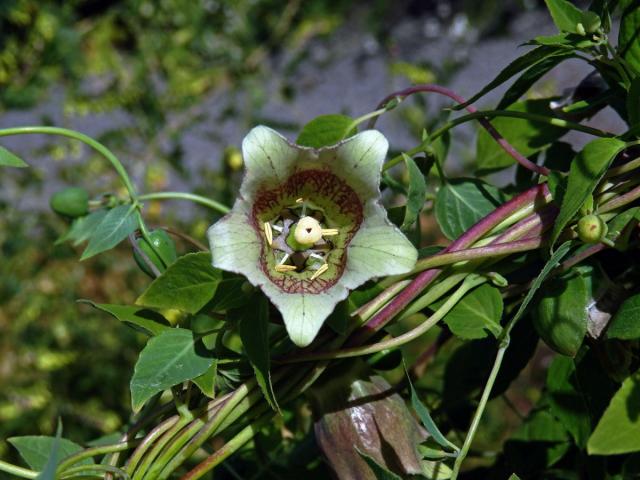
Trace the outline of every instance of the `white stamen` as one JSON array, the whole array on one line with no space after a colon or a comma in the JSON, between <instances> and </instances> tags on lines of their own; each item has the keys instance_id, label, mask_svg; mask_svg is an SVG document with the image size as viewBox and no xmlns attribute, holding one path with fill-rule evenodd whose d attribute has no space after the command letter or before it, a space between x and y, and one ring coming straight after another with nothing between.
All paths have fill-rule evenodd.
<instances>
[{"instance_id":1,"label":"white stamen","mask_svg":"<svg viewBox=\"0 0 640 480\"><path fill-rule=\"evenodd\" d=\"M283 265L288 259L290 255L289 254L285 254L279 263L279 265Z\"/></svg>"},{"instance_id":2,"label":"white stamen","mask_svg":"<svg viewBox=\"0 0 640 480\"><path fill-rule=\"evenodd\" d=\"M314 273L310 279L310 280L314 280L328 270L329 266L329 265L325 263Z\"/></svg>"},{"instance_id":3,"label":"white stamen","mask_svg":"<svg viewBox=\"0 0 640 480\"><path fill-rule=\"evenodd\" d=\"M339 230L337 229L322 229L321 232L322 232L322 236L334 236L339 234Z\"/></svg>"}]
</instances>

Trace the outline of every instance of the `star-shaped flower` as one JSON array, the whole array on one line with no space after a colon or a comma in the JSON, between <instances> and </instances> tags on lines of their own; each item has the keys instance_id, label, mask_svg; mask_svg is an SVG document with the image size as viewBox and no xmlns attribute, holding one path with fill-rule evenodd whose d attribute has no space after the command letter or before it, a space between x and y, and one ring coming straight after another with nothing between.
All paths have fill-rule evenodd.
<instances>
[{"instance_id":1,"label":"star-shaped flower","mask_svg":"<svg viewBox=\"0 0 640 480\"><path fill-rule=\"evenodd\" d=\"M231 212L209 228L208 233L214 267L244 275L252 284L261 288L281 313L290 338L299 346L306 346L311 342L337 303L346 298L348 292L374 277L406 273L414 267L417 257L417 250L388 219L380 201L380 173L388 148L388 142L380 132L373 130L365 131L332 146L316 149L295 145L270 128L259 126L249 132L242 144L243 158L247 169L236 201Z\"/></svg>"}]
</instances>

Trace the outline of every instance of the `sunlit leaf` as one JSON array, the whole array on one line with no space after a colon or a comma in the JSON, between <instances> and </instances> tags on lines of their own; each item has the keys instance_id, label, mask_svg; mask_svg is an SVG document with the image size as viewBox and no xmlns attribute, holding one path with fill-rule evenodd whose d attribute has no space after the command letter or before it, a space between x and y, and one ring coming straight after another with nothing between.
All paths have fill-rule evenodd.
<instances>
[{"instance_id":1,"label":"sunlit leaf","mask_svg":"<svg viewBox=\"0 0 640 480\"><path fill-rule=\"evenodd\" d=\"M353 119L345 115L333 114L319 116L305 125L302 129L296 141L297 144L303 146L317 148L334 145L344 139L357 133L352 127L353 123Z\"/></svg>"},{"instance_id":2,"label":"sunlit leaf","mask_svg":"<svg viewBox=\"0 0 640 480\"><path fill-rule=\"evenodd\" d=\"M636 373L625 380L620 388L613 397L608 407L600 419L593 433L589 439L587 446L588 453L592 455L612 455L640 451L640 374Z\"/></svg>"},{"instance_id":3,"label":"sunlit leaf","mask_svg":"<svg viewBox=\"0 0 640 480\"><path fill-rule=\"evenodd\" d=\"M193 379L205 373L215 360L190 330L175 328L163 332L149 340L146 346L141 352L135 367L133 376L130 383L133 410L138 412L144 403L157 393L187 380Z\"/></svg>"},{"instance_id":4,"label":"sunlit leaf","mask_svg":"<svg viewBox=\"0 0 640 480\"><path fill-rule=\"evenodd\" d=\"M130 205L120 205L110 210L104 217L89 237L89 242L80 259L84 260L114 247L136 230L137 226L136 217Z\"/></svg>"},{"instance_id":5,"label":"sunlit leaf","mask_svg":"<svg viewBox=\"0 0 640 480\"><path fill-rule=\"evenodd\" d=\"M196 313L206 305L213 298L222 276L221 271L212 267L210 253L200 252L185 255L179 258L172 264L157 278L151 284L136 301L137 305L160 309L178 309L190 313Z\"/></svg>"},{"instance_id":6,"label":"sunlit leaf","mask_svg":"<svg viewBox=\"0 0 640 480\"><path fill-rule=\"evenodd\" d=\"M626 146L625 142L612 138L599 138L587 144L571 163L566 192L563 196L562 204L552 232L552 244L556 242L566 225L571 221L587 198L592 193L616 155Z\"/></svg>"},{"instance_id":7,"label":"sunlit leaf","mask_svg":"<svg viewBox=\"0 0 640 480\"><path fill-rule=\"evenodd\" d=\"M0 145L0 167L4 166L13 167L24 168L29 165L20 158L5 148Z\"/></svg>"}]
</instances>

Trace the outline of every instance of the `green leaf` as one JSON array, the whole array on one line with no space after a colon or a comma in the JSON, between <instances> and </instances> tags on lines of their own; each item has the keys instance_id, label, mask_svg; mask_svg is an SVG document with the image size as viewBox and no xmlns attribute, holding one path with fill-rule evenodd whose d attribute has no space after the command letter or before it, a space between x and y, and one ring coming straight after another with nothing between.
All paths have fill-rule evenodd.
<instances>
[{"instance_id":1,"label":"green leaf","mask_svg":"<svg viewBox=\"0 0 640 480\"><path fill-rule=\"evenodd\" d=\"M512 435L511 439L529 442L564 442L569 440L567 431L561 422L550 413L550 409L545 405L546 397L543 397L540 405L530 412L525 420Z\"/></svg>"},{"instance_id":2,"label":"green leaf","mask_svg":"<svg viewBox=\"0 0 640 480\"><path fill-rule=\"evenodd\" d=\"M627 97L626 102L627 118L629 126L634 126L640 122L640 77L637 77L632 80Z\"/></svg>"},{"instance_id":3,"label":"green leaf","mask_svg":"<svg viewBox=\"0 0 640 480\"><path fill-rule=\"evenodd\" d=\"M508 480L520 480L520 477L514 473L514 474L511 475Z\"/></svg>"},{"instance_id":4,"label":"green leaf","mask_svg":"<svg viewBox=\"0 0 640 480\"><path fill-rule=\"evenodd\" d=\"M543 76L559 64L565 60L574 57L574 52L570 50L565 52L562 51L556 54L547 57L536 63L526 70L506 91L496 109L501 110L507 109L511 105L516 102Z\"/></svg>"},{"instance_id":5,"label":"green leaf","mask_svg":"<svg viewBox=\"0 0 640 480\"><path fill-rule=\"evenodd\" d=\"M541 338L554 350L564 355L575 356L582 343L587 331L588 321L587 307L590 295L587 282L584 276L580 274L574 274L568 277L552 279L543 289L543 296L536 306L534 313L534 325Z\"/></svg>"},{"instance_id":6,"label":"green leaf","mask_svg":"<svg viewBox=\"0 0 640 480\"><path fill-rule=\"evenodd\" d=\"M451 469L448 465L443 462L437 461L428 461L426 460L422 462L423 471L426 479L431 480L447 480L451 478L453 473Z\"/></svg>"},{"instance_id":7,"label":"green leaf","mask_svg":"<svg viewBox=\"0 0 640 480\"><path fill-rule=\"evenodd\" d=\"M584 31L580 32L577 26L583 19L583 12L567 0L544 0L547 6L555 24L558 30L571 33L584 33Z\"/></svg>"},{"instance_id":8,"label":"green leaf","mask_svg":"<svg viewBox=\"0 0 640 480\"><path fill-rule=\"evenodd\" d=\"M560 421L562 425L571 435L577 445L581 448L585 448L591 429L591 419L586 397L578 380L575 363L572 358L557 356L551 364L547 372L546 385L548 393L550 412Z\"/></svg>"},{"instance_id":9,"label":"green leaf","mask_svg":"<svg viewBox=\"0 0 640 480\"><path fill-rule=\"evenodd\" d=\"M624 301L615 315L610 322L606 333L608 338L614 338L626 340L635 340L640 339L640 294L637 294Z\"/></svg>"},{"instance_id":10,"label":"green leaf","mask_svg":"<svg viewBox=\"0 0 640 480\"><path fill-rule=\"evenodd\" d=\"M358 447L354 447L358 453L363 459L371 469L375 476L376 480L403 480L399 476L380 465L374 458L358 449Z\"/></svg>"},{"instance_id":11,"label":"green leaf","mask_svg":"<svg viewBox=\"0 0 640 480\"><path fill-rule=\"evenodd\" d=\"M571 246L570 242L565 242L558 248L548 260L541 271L533 282L518 310L514 316L514 321L518 319L523 315L532 299L548 276L551 272L559 263L569 251Z\"/></svg>"},{"instance_id":12,"label":"green leaf","mask_svg":"<svg viewBox=\"0 0 640 480\"><path fill-rule=\"evenodd\" d=\"M417 393L409 377L407 376L411 392L411 400L412 406L420 419L424 427L438 444L448 449L458 452L459 448L445 437L441 432L433 420L428 409L419 398Z\"/></svg>"},{"instance_id":13,"label":"green leaf","mask_svg":"<svg viewBox=\"0 0 640 480\"><path fill-rule=\"evenodd\" d=\"M253 368L256 376L257 381L265 397L269 404L275 411L280 411L271 382L270 365L270 354L268 324L269 318L269 306L267 298L262 295L257 295L253 300L247 303L246 307L242 310L238 327L240 336L246 353Z\"/></svg>"},{"instance_id":14,"label":"green leaf","mask_svg":"<svg viewBox=\"0 0 640 480\"><path fill-rule=\"evenodd\" d=\"M74 246L76 246L85 241L95 232L97 227L103 220L108 213L108 209L100 209L82 217L74 219L68 231L54 243L57 245L66 241L71 241Z\"/></svg>"},{"instance_id":15,"label":"green leaf","mask_svg":"<svg viewBox=\"0 0 640 480\"><path fill-rule=\"evenodd\" d=\"M588 143L572 162L570 169L566 192L563 196L562 204L553 229L552 238L552 245L556 242L566 225L571 221L587 198L591 195L616 155L625 147L625 142L611 138L599 138Z\"/></svg>"},{"instance_id":16,"label":"green leaf","mask_svg":"<svg viewBox=\"0 0 640 480\"><path fill-rule=\"evenodd\" d=\"M4 166L22 168L28 167L28 164L20 158L5 148L0 145L0 167Z\"/></svg>"},{"instance_id":17,"label":"green leaf","mask_svg":"<svg viewBox=\"0 0 640 480\"><path fill-rule=\"evenodd\" d=\"M333 114L318 116L303 127L296 141L298 145L315 148L319 148L334 145L356 133L356 129L352 127L353 123L353 119L345 115Z\"/></svg>"},{"instance_id":18,"label":"green leaf","mask_svg":"<svg viewBox=\"0 0 640 480\"><path fill-rule=\"evenodd\" d=\"M186 254L177 259L166 271L153 281L147 289L136 301L137 305L160 309L175 308L192 314L199 311L213 298L219 283L222 278L222 272L212 267L210 254L205 252Z\"/></svg>"},{"instance_id":19,"label":"green leaf","mask_svg":"<svg viewBox=\"0 0 640 480\"><path fill-rule=\"evenodd\" d=\"M7 439L18 451L27 464L34 470L40 471L44 469L54 445L58 440L58 458L62 459L83 450L83 447L69 440L62 438L56 439L56 437L44 436L21 436ZM77 463L80 465L94 464L91 459L85 459Z\"/></svg>"},{"instance_id":20,"label":"green leaf","mask_svg":"<svg viewBox=\"0 0 640 480\"><path fill-rule=\"evenodd\" d=\"M510 465L515 466L523 475L528 474L528 478L541 478L533 473L545 469L559 461L567 452L572 445L569 435L560 421L551 414L546 403L546 397L543 393L543 396L534 409L528 415L524 421L504 446L505 457Z\"/></svg>"},{"instance_id":21,"label":"green leaf","mask_svg":"<svg viewBox=\"0 0 640 480\"><path fill-rule=\"evenodd\" d=\"M248 296L243 290L243 285L249 285L247 279L243 276L234 274L227 272L222 272L222 277L218 284L213 297L209 304L212 311L219 312L241 307L246 303Z\"/></svg>"},{"instance_id":22,"label":"green leaf","mask_svg":"<svg viewBox=\"0 0 640 480\"><path fill-rule=\"evenodd\" d=\"M56 436L53 440L48 456L42 468L42 470L36 478L36 480L56 480L56 471L59 460L61 458L60 449L62 430L62 424L60 419L58 417L58 423L56 432Z\"/></svg>"},{"instance_id":23,"label":"green leaf","mask_svg":"<svg viewBox=\"0 0 640 480\"><path fill-rule=\"evenodd\" d=\"M437 221L444 235L450 239L455 239L471 227L479 220L492 211L504 201L504 197L498 189L486 183L472 179L457 179L442 186L436 196L435 213Z\"/></svg>"},{"instance_id":24,"label":"green leaf","mask_svg":"<svg viewBox=\"0 0 640 480\"><path fill-rule=\"evenodd\" d=\"M502 331L500 321L503 311L503 304L502 297L498 289L488 284L483 284L465 295L446 315L443 320L455 335L463 339L475 339L484 338L490 333L497 338ZM440 302L429 308L436 308L444 302Z\"/></svg>"},{"instance_id":25,"label":"green leaf","mask_svg":"<svg viewBox=\"0 0 640 480\"><path fill-rule=\"evenodd\" d=\"M409 179L409 185L407 191L407 199L405 215L401 228L404 230L410 227L417 219L424 205L427 186L424 176L413 159L405 154L402 155L405 162Z\"/></svg>"},{"instance_id":26,"label":"green leaf","mask_svg":"<svg viewBox=\"0 0 640 480\"><path fill-rule=\"evenodd\" d=\"M600 419L593 433L589 439L587 446L588 453L592 455L612 455L640 451L640 373L636 373L625 380L620 388L614 395L608 407Z\"/></svg>"},{"instance_id":27,"label":"green leaf","mask_svg":"<svg viewBox=\"0 0 640 480\"><path fill-rule=\"evenodd\" d=\"M615 248L621 251L625 251L629 248L629 244L633 233L640 220L640 207L632 207L618 214L607 224L608 230L606 237L615 243Z\"/></svg>"},{"instance_id":28,"label":"green leaf","mask_svg":"<svg viewBox=\"0 0 640 480\"><path fill-rule=\"evenodd\" d=\"M113 316L120 321L140 328L146 333L153 335L158 335L167 330L171 329L171 326L163 316L156 312L141 307L126 305L104 304L95 303L89 300L80 300L80 302L89 304L92 306Z\"/></svg>"},{"instance_id":29,"label":"green leaf","mask_svg":"<svg viewBox=\"0 0 640 480\"><path fill-rule=\"evenodd\" d=\"M210 398L215 398L215 391L217 372L217 368L218 362L215 358L210 367L203 374L199 376L194 378L193 381L204 395Z\"/></svg>"},{"instance_id":30,"label":"green leaf","mask_svg":"<svg viewBox=\"0 0 640 480\"><path fill-rule=\"evenodd\" d=\"M84 260L104 251L108 250L114 247L136 230L137 226L136 216L131 206L127 204L118 206L110 210L104 217L89 237L89 242L80 259Z\"/></svg>"},{"instance_id":31,"label":"green leaf","mask_svg":"<svg viewBox=\"0 0 640 480\"><path fill-rule=\"evenodd\" d=\"M625 61L635 69L636 76L640 75L640 39L638 38L640 34L640 5L637 1L633 1L624 11L620 23L620 27L618 37L618 51Z\"/></svg>"},{"instance_id":32,"label":"green leaf","mask_svg":"<svg viewBox=\"0 0 640 480\"><path fill-rule=\"evenodd\" d=\"M488 84L463 104L454 107L455 110L459 110L471 104L489 92L502 84L520 72L527 69L549 57L565 51L565 49L554 46L541 46L531 50L517 58L508 65Z\"/></svg>"},{"instance_id":33,"label":"green leaf","mask_svg":"<svg viewBox=\"0 0 640 480\"><path fill-rule=\"evenodd\" d=\"M146 346L141 352L135 367L133 376L130 383L133 410L137 412L143 406L145 402L157 393L185 381L193 379L205 373L214 361L211 355L195 337L190 330L175 328L163 332L149 340Z\"/></svg>"},{"instance_id":34,"label":"green leaf","mask_svg":"<svg viewBox=\"0 0 640 480\"><path fill-rule=\"evenodd\" d=\"M527 157L543 149L566 133L566 129L544 123L531 121L525 119L505 117L498 117L491 120L493 126L518 152ZM500 147L494 138L483 129L478 132L476 152L478 172L487 173L513 165L516 161ZM508 110L556 117L555 113L549 108L549 99L537 99L517 102L510 106Z\"/></svg>"}]
</instances>

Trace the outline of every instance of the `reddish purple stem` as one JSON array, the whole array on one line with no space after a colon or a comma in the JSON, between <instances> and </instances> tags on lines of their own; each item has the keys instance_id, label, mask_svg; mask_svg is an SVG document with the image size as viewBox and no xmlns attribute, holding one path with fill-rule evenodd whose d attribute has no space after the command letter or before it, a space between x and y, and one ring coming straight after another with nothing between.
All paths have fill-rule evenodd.
<instances>
[{"instance_id":1,"label":"reddish purple stem","mask_svg":"<svg viewBox=\"0 0 640 480\"><path fill-rule=\"evenodd\" d=\"M467 248L501 222L528 204L534 202L548 203L549 190L546 184L538 184L502 205L478 222L441 252L440 254L446 253ZM360 345L372 335L383 327L398 313L403 309L429 285L433 282L442 271L441 269L431 269L422 272L392 300L376 314L349 339L348 346Z\"/></svg>"},{"instance_id":2,"label":"reddish purple stem","mask_svg":"<svg viewBox=\"0 0 640 480\"><path fill-rule=\"evenodd\" d=\"M546 176L551 172L545 167L536 165L519 152L496 130L487 118L481 117L478 120L485 130L492 136L505 152L517 161L520 165L529 170L537 173ZM398 98L402 99L413 94L426 92L437 93L448 97L460 104L466 104L465 99L448 89L438 85L424 84L411 87L392 93L383 99L379 104L377 109L381 108L391 100ZM466 105L465 108L469 113L475 113L478 111L473 105ZM374 127L377 118L373 118L368 125L369 129Z\"/></svg>"}]
</instances>

